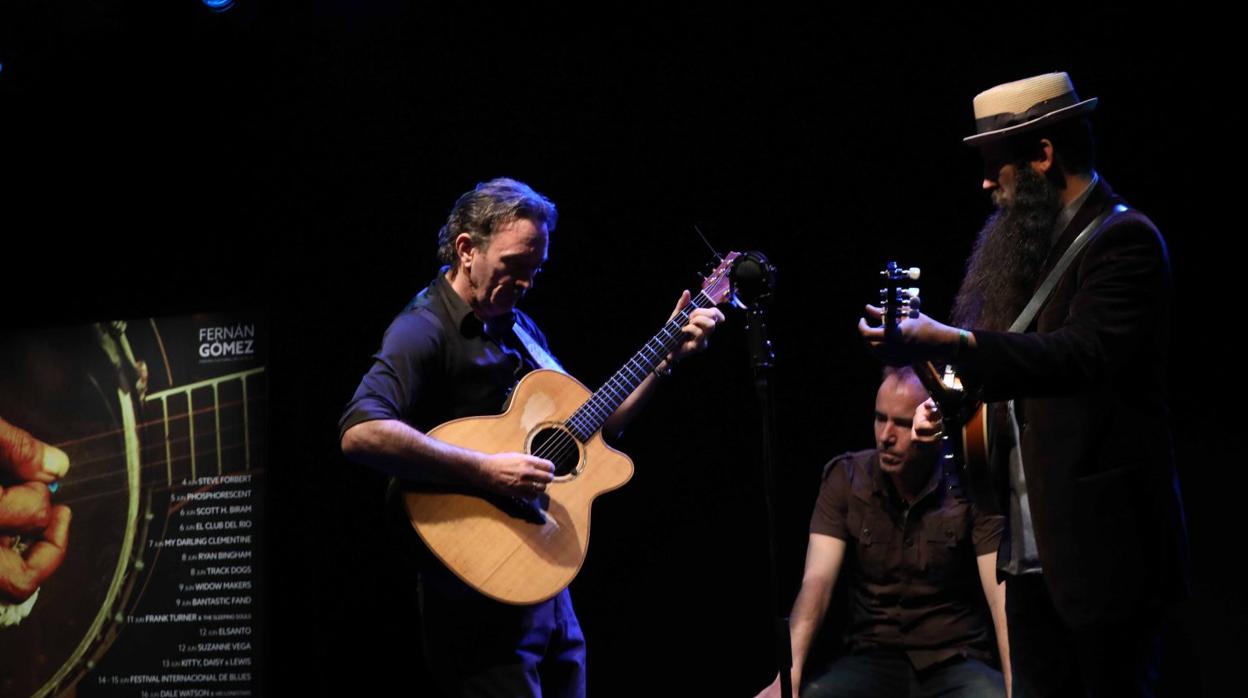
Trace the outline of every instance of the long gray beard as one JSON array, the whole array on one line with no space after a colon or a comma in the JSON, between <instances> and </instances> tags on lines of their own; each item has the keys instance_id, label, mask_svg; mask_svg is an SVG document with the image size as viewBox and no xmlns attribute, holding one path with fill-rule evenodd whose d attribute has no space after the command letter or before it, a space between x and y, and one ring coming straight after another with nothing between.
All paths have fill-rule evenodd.
<instances>
[{"instance_id":1,"label":"long gray beard","mask_svg":"<svg viewBox=\"0 0 1248 698\"><path fill-rule=\"evenodd\" d=\"M955 300L951 321L958 327L997 330L1007 329L1029 301L1039 280L1040 272L1048 255L1056 223L1061 207L1058 188L1025 164L1017 167L1015 195L990 216L979 233L967 264L967 271Z\"/></svg>"}]
</instances>

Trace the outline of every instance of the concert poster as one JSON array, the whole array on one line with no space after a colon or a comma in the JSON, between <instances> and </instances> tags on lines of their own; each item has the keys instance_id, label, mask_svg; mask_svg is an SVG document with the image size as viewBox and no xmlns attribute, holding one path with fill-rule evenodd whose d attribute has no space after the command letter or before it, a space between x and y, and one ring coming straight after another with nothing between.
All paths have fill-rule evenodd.
<instances>
[{"instance_id":1,"label":"concert poster","mask_svg":"<svg viewBox=\"0 0 1248 698\"><path fill-rule=\"evenodd\" d=\"M27 599L0 591L0 696L96 696L133 698L253 696L261 695L265 625L264 513L268 410L265 319L258 312L101 321L77 326L0 331L0 413L9 439L19 430L46 445L42 463L57 463L63 453L69 464L47 488L52 521L68 521L68 531L0 529L0 575L10 574L63 540L60 563ZM0 457L0 483L6 496L25 486L10 463L20 457ZM0 523L5 522L5 497L0 497Z\"/></svg>"}]
</instances>

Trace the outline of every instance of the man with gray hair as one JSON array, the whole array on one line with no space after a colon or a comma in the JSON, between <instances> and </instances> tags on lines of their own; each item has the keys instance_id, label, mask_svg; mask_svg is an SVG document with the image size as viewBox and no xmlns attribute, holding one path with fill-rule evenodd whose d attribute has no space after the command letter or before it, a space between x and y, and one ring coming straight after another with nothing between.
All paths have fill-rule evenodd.
<instances>
[{"instance_id":1,"label":"man with gray hair","mask_svg":"<svg viewBox=\"0 0 1248 698\"><path fill-rule=\"evenodd\" d=\"M405 482L465 486L507 498L527 499L542 495L556 470L550 460L519 452L485 453L449 444L424 432L451 419L499 413L515 382L535 368L558 368L543 335L531 318L516 308L546 260L549 236L557 221L555 204L520 181L502 178L482 183L458 199L438 237L440 259L446 265L428 286L394 320L340 422L341 448L349 458ZM426 651L436 678L448 695L583 696L585 691L584 640L566 588L550 600L533 605L511 605L492 600L470 589L425 551L420 578L421 609ZM679 345L604 423L603 434L618 435L676 361L704 349L723 313L713 308L693 310ZM397 522L412 535L396 497L390 498ZM677 304L677 312L690 301L687 290Z\"/></svg>"},{"instance_id":2,"label":"man with gray hair","mask_svg":"<svg viewBox=\"0 0 1248 698\"><path fill-rule=\"evenodd\" d=\"M1157 688L1162 607L1186 590L1186 536L1168 425L1165 377L1172 285L1166 244L1153 222L1125 204L1096 172L1089 117L1098 100L1080 100L1066 73L1052 73L999 85L974 98L977 133L964 140L981 151L985 164L983 187L998 207L976 241L949 327L924 315L901 322L899 343L885 342L885 329L860 321L863 338L893 360L937 359L955 363L965 383L979 388L991 404L990 472L1009 523L997 559L1005 584L1014 688L1020 696L1109 696L1152 695ZM868 306L868 317L879 319L879 309Z\"/></svg>"}]
</instances>

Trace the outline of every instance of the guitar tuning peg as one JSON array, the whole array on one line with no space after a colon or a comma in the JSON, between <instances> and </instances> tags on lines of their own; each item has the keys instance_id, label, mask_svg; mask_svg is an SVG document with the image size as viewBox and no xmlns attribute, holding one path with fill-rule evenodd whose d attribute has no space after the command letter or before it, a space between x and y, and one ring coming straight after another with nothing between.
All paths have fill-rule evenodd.
<instances>
[{"instance_id":1,"label":"guitar tuning peg","mask_svg":"<svg viewBox=\"0 0 1248 698\"><path fill-rule=\"evenodd\" d=\"M910 267L906 272L906 276L912 280L916 281L920 279L921 271L919 267Z\"/></svg>"}]
</instances>

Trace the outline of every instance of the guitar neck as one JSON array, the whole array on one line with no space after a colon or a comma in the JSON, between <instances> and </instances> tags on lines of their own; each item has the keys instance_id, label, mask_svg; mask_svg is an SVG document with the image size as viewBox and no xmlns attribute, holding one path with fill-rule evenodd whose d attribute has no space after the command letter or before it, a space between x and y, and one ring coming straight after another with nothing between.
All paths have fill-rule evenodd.
<instances>
[{"instance_id":1,"label":"guitar neck","mask_svg":"<svg viewBox=\"0 0 1248 698\"><path fill-rule=\"evenodd\" d=\"M600 430L607 419L665 358L681 341L683 328L689 323L689 318L695 309L713 307L716 303L704 292L700 292L670 320L601 387L572 416L565 424L579 440L587 440Z\"/></svg>"},{"instance_id":2,"label":"guitar neck","mask_svg":"<svg viewBox=\"0 0 1248 698\"><path fill-rule=\"evenodd\" d=\"M931 397L943 406L949 399L949 390L944 384L941 373L932 362L928 361L912 363L913 370Z\"/></svg>"}]
</instances>

